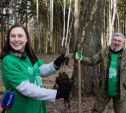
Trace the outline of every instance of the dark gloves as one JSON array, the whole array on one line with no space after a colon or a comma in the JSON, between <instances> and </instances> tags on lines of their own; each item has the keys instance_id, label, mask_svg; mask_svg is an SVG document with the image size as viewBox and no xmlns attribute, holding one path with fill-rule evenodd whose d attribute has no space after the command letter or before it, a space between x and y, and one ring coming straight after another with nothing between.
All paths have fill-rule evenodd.
<instances>
[{"instance_id":1,"label":"dark gloves","mask_svg":"<svg viewBox=\"0 0 126 113\"><path fill-rule=\"evenodd\" d=\"M57 67L54 67L58 70L65 61L66 59L65 54L63 54L57 58L54 62L54 65Z\"/></svg>"},{"instance_id":2,"label":"dark gloves","mask_svg":"<svg viewBox=\"0 0 126 113\"><path fill-rule=\"evenodd\" d=\"M59 89L58 87L57 92L56 99L62 98L67 99L69 96L72 89L73 83L75 82L71 82L71 83L63 86L59 86Z\"/></svg>"}]
</instances>

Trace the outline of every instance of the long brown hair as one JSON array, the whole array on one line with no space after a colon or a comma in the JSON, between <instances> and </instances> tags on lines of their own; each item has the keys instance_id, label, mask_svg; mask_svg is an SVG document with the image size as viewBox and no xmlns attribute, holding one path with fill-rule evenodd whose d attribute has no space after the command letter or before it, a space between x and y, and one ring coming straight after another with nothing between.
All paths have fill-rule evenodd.
<instances>
[{"instance_id":1,"label":"long brown hair","mask_svg":"<svg viewBox=\"0 0 126 113\"><path fill-rule=\"evenodd\" d=\"M12 29L18 27L22 28L25 32L27 37L27 41L28 40L25 47L25 51L26 51L33 65L34 65L34 64L38 59L36 55L35 54L34 50L33 50L31 45L30 40L29 34L26 28L26 27L21 24L16 24L14 25L10 28L8 32L6 41L0 56L0 59L3 59L5 55L6 55L10 52L12 51L17 53L17 52L18 51L13 50L11 46L10 45L10 40L9 36L10 38L10 33ZM23 53L18 52L19 54L20 53L23 59L25 59L25 55L24 57Z\"/></svg>"}]
</instances>

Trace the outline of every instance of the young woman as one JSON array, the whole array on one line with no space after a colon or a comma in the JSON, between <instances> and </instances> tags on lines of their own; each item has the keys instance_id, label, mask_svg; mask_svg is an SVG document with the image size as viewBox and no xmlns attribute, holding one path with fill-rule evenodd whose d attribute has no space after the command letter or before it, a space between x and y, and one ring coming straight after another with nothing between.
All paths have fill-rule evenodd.
<instances>
[{"instance_id":1,"label":"young woman","mask_svg":"<svg viewBox=\"0 0 126 113\"><path fill-rule=\"evenodd\" d=\"M46 77L54 73L59 69L61 65L65 60L66 58L64 54L59 57L54 61L49 64L44 64L44 62L39 59L35 54L35 53L32 48L30 43L29 36L27 29L22 25L21 24L17 24L13 26L12 26L7 35L7 39L4 47L1 54L0 58L2 59L1 66L1 72L3 81L5 88L5 93L8 91L13 92L15 95L15 99L14 104L11 110L7 110L6 113L47 113L46 105L45 101L54 102L55 102L55 99L62 98L69 96L71 89L72 85L70 84L64 87L59 87L59 89L58 90L48 89L43 88L42 84L41 77Z\"/></svg>"}]
</instances>

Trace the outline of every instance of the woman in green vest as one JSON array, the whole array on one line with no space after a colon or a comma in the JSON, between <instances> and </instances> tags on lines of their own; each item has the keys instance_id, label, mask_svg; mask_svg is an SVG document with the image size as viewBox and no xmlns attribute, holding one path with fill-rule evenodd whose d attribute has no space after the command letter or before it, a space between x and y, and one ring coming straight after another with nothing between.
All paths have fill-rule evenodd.
<instances>
[{"instance_id":1,"label":"woman in green vest","mask_svg":"<svg viewBox=\"0 0 126 113\"><path fill-rule=\"evenodd\" d=\"M46 102L45 104L46 101L51 102L55 102L56 99L60 98L64 98L69 96L71 90L72 84L70 84L64 87L60 87L56 90L52 89L45 89L42 84L41 77L46 77L56 72L60 67L62 63L63 62L64 62L66 58L64 54L63 54L54 61L49 64L44 64L44 62L42 61L36 56L34 51L31 46L28 32L26 28L22 25L21 24L17 24L13 26L12 26L7 35L7 39L4 47L1 54L0 58L2 59L1 66L1 72L3 81L5 88L5 93L8 91L13 92L15 95L15 99L14 104L11 110L6 110L6 113L47 113Z\"/></svg>"}]
</instances>

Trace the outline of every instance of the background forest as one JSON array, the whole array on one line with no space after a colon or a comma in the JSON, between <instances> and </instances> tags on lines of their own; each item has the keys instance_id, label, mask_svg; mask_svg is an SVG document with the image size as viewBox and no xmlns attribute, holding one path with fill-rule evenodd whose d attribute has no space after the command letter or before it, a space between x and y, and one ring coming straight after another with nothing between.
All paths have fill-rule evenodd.
<instances>
[{"instance_id":1,"label":"background forest","mask_svg":"<svg viewBox=\"0 0 126 113\"><path fill-rule=\"evenodd\" d=\"M101 45L104 46L108 45L110 36L109 34L113 32L121 32L125 34L125 19L126 9L125 4L126 6L126 0L54 0L56 1L50 0L0 0L0 38L1 36L0 45L0 49L2 49L5 42L6 36L6 34L8 30L13 24L18 23L24 24L29 30L32 39L32 43L34 48L36 51L36 53L58 53L62 51L62 48L66 48L67 44L69 47L67 48L73 52L75 45L76 40L74 35L75 31L74 31L77 18L78 18L78 24L80 24L79 31L80 36L82 36L82 31L84 36L85 32L93 21L95 16L99 16L100 19L95 20L95 22L100 21L102 21L99 26L101 30L102 34L100 37Z\"/></svg>"},{"instance_id":2,"label":"background forest","mask_svg":"<svg viewBox=\"0 0 126 113\"><path fill-rule=\"evenodd\" d=\"M0 0L0 52L5 42L8 29L13 25L17 23L24 24L28 29L30 34L32 45L34 49L37 54L50 54L66 52L68 56L70 52L74 57L75 51L81 51L83 56L87 56L91 57L100 49L105 47L110 44L111 36L113 32L120 32L126 35L126 0ZM98 83L100 78L100 73L101 67L99 65L92 67L88 67L83 65L81 66L82 84L82 94L89 95L95 92ZM78 65L76 60L74 60L74 67L72 77L73 80L76 80L75 85L75 92L77 89L77 75L78 71L77 69Z\"/></svg>"}]
</instances>

